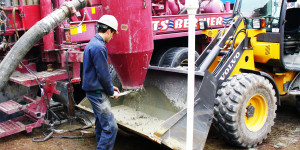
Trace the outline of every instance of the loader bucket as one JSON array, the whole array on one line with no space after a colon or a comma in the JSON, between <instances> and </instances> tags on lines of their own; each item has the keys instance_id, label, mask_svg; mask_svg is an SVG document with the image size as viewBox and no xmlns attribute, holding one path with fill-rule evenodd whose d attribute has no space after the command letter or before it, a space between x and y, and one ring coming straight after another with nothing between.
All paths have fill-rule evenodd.
<instances>
[{"instance_id":1,"label":"loader bucket","mask_svg":"<svg viewBox=\"0 0 300 150\"><path fill-rule=\"evenodd\" d=\"M182 69L156 67L150 66L148 70L144 84L144 89L138 92L127 95L122 97L117 100L111 100L112 110L115 117L120 127L124 127L136 133L173 149L185 149L187 118L186 104L187 90L187 71ZM203 149L211 124L213 117L213 111L216 89L216 81L214 77L208 72L197 72L195 75L195 90L194 127L194 149ZM78 106L86 110L92 111L89 101L86 98L86 101L82 101Z\"/></svg>"}]
</instances>

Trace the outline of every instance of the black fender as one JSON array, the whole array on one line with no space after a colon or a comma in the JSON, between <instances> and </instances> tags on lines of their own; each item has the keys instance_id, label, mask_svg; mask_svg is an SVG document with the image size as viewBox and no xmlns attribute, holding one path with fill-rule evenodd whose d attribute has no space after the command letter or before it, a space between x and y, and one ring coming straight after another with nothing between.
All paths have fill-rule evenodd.
<instances>
[{"instance_id":1,"label":"black fender","mask_svg":"<svg viewBox=\"0 0 300 150\"><path fill-rule=\"evenodd\" d=\"M277 105L279 105L280 107L281 104L279 91L275 81L274 80L270 75L265 72L261 71L252 70L246 69L241 69L239 70L243 73L251 73L259 75L264 77L270 81L270 82L273 86L275 90L276 95L278 102L277 100Z\"/></svg>"}]
</instances>

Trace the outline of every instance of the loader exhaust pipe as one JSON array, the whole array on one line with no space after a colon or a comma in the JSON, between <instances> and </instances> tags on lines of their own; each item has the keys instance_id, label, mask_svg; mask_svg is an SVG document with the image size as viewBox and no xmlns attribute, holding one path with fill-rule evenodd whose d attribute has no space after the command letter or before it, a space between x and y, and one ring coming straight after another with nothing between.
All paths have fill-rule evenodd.
<instances>
[{"instance_id":1,"label":"loader exhaust pipe","mask_svg":"<svg viewBox=\"0 0 300 150\"><path fill-rule=\"evenodd\" d=\"M81 9L85 7L86 5L86 0L75 0L64 3L61 7L50 14L38 22L23 35L15 44L9 52L2 61L0 65L0 89L1 91L6 84L10 76L16 68L19 63L22 59L34 45L52 30L63 22L66 18L70 17L75 14L76 11Z\"/></svg>"}]
</instances>

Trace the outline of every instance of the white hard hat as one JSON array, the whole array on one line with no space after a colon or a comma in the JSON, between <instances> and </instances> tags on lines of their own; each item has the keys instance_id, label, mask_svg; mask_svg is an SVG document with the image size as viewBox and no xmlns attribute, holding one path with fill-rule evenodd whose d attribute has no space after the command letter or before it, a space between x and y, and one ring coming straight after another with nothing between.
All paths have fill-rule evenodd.
<instances>
[{"instance_id":1,"label":"white hard hat","mask_svg":"<svg viewBox=\"0 0 300 150\"><path fill-rule=\"evenodd\" d=\"M116 18L114 16L110 15L103 15L98 21L98 23L101 23L110 27L116 31L117 34L118 32L118 22Z\"/></svg>"}]
</instances>

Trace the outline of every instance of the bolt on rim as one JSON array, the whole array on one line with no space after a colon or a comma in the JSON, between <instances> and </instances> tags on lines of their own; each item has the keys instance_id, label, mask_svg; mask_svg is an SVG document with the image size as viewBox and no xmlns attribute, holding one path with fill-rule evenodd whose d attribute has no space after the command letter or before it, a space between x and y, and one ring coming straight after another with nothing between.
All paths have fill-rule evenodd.
<instances>
[{"instance_id":1,"label":"bolt on rim","mask_svg":"<svg viewBox=\"0 0 300 150\"><path fill-rule=\"evenodd\" d=\"M250 131L255 132L259 131L264 125L266 122L268 114L268 107L267 100L264 95L260 94L256 94L252 96L248 102L245 111L245 123L247 127Z\"/></svg>"}]
</instances>

